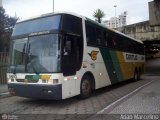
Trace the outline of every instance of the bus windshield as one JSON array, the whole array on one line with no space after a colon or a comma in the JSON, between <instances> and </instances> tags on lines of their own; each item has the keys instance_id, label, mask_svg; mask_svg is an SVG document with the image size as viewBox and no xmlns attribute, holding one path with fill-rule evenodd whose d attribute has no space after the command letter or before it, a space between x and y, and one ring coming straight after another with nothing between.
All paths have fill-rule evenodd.
<instances>
[{"instance_id":1,"label":"bus windshield","mask_svg":"<svg viewBox=\"0 0 160 120\"><path fill-rule=\"evenodd\" d=\"M10 62L11 64L9 68L9 72L16 73L42 73L59 72L60 70L59 59L58 40L58 34L47 34L49 35L34 36L24 39L14 40L12 45L13 49L11 55L11 60Z\"/></svg>"},{"instance_id":2,"label":"bus windshield","mask_svg":"<svg viewBox=\"0 0 160 120\"><path fill-rule=\"evenodd\" d=\"M14 28L12 36L23 35L23 34L27 34L35 32L45 31L48 30L59 29L60 23L61 15L56 15L52 16L41 18L31 20L22 22L16 24L15 28Z\"/></svg>"}]
</instances>

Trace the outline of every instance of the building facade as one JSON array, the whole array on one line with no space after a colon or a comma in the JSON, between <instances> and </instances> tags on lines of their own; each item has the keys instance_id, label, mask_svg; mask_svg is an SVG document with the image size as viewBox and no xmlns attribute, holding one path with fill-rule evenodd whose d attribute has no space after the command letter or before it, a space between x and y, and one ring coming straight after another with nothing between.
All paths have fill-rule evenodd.
<instances>
[{"instance_id":1,"label":"building facade","mask_svg":"<svg viewBox=\"0 0 160 120\"><path fill-rule=\"evenodd\" d=\"M116 28L116 30L117 30L124 33L125 34L136 39L138 39L142 41L143 41L143 42L145 46L145 50L146 58L149 58L160 57L160 26L152 26L150 25L150 21L148 20L149 21L144 21L142 22L129 25L122 27Z\"/></svg>"},{"instance_id":2,"label":"building facade","mask_svg":"<svg viewBox=\"0 0 160 120\"><path fill-rule=\"evenodd\" d=\"M124 12L117 17L112 17L108 20L103 21L103 24L108 27L111 28L115 28L122 27L126 25L127 25L127 12L126 11Z\"/></svg>"},{"instance_id":3,"label":"building facade","mask_svg":"<svg viewBox=\"0 0 160 120\"><path fill-rule=\"evenodd\" d=\"M160 26L160 1L159 0L156 0L152 1L148 3L149 5L149 13L150 25L153 26Z\"/></svg>"},{"instance_id":4,"label":"building facade","mask_svg":"<svg viewBox=\"0 0 160 120\"><path fill-rule=\"evenodd\" d=\"M145 48L145 49L146 58L149 58L160 57L160 2L159 0L155 0L148 3L149 7L149 20L137 23L130 25L129 25L122 27L116 28L116 30L117 30L124 33L125 34L137 39L138 39L144 42Z\"/></svg>"}]
</instances>

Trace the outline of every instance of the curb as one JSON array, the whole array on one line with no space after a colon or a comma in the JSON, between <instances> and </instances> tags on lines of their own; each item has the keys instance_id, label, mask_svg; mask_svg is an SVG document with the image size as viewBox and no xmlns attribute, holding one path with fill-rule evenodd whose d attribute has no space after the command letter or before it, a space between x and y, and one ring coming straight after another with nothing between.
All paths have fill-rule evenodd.
<instances>
[{"instance_id":1,"label":"curb","mask_svg":"<svg viewBox=\"0 0 160 120\"><path fill-rule=\"evenodd\" d=\"M11 96L9 92L3 92L5 93L0 93L0 98L9 97Z\"/></svg>"}]
</instances>

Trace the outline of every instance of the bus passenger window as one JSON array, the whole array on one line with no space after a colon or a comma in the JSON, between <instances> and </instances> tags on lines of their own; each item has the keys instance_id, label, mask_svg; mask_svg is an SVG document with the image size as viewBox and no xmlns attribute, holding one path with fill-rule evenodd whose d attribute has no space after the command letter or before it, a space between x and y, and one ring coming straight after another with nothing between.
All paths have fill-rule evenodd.
<instances>
[{"instance_id":1,"label":"bus passenger window","mask_svg":"<svg viewBox=\"0 0 160 120\"><path fill-rule=\"evenodd\" d=\"M107 32L106 36L107 42L108 47L111 48L113 47L112 37L112 33L108 32Z\"/></svg>"},{"instance_id":2,"label":"bus passenger window","mask_svg":"<svg viewBox=\"0 0 160 120\"><path fill-rule=\"evenodd\" d=\"M107 47L108 46L108 42L109 34L108 33L104 31L103 35L104 33L104 46Z\"/></svg>"},{"instance_id":3,"label":"bus passenger window","mask_svg":"<svg viewBox=\"0 0 160 120\"><path fill-rule=\"evenodd\" d=\"M98 44L99 45L103 46L104 44L104 37L103 33L104 31L99 28L96 28L96 41Z\"/></svg>"},{"instance_id":4,"label":"bus passenger window","mask_svg":"<svg viewBox=\"0 0 160 120\"><path fill-rule=\"evenodd\" d=\"M94 25L86 23L86 33L87 41L88 43L95 44L96 42L96 33Z\"/></svg>"}]
</instances>

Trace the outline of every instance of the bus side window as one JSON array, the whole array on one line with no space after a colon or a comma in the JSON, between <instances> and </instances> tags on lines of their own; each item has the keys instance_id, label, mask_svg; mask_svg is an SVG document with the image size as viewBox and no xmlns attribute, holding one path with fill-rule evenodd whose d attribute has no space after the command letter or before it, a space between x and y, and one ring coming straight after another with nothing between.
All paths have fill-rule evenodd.
<instances>
[{"instance_id":1,"label":"bus side window","mask_svg":"<svg viewBox=\"0 0 160 120\"><path fill-rule=\"evenodd\" d=\"M86 33L87 43L94 44L96 43L96 33L95 28L92 24L86 23Z\"/></svg>"},{"instance_id":2,"label":"bus side window","mask_svg":"<svg viewBox=\"0 0 160 120\"><path fill-rule=\"evenodd\" d=\"M107 47L108 45L108 40L107 42L108 37L108 33L105 31L103 32L104 38L104 46Z\"/></svg>"},{"instance_id":3,"label":"bus side window","mask_svg":"<svg viewBox=\"0 0 160 120\"><path fill-rule=\"evenodd\" d=\"M102 32L102 38L103 38L101 43L103 47L104 46L107 46L106 39L106 31L104 29Z\"/></svg>"},{"instance_id":4,"label":"bus side window","mask_svg":"<svg viewBox=\"0 0 160 120\"><path fill-rule=\"evenodd\" d=\"M112 36L112 42L113 48L116 48L116 36Z\"/></svg>"},{"instance_id":5,"label":"bus side window","mask_svg":"<svg viewBox=\"0 0 160 120\"><path fill-rule=\"evenodd\" d=\"M107 38L107 44L109 48L112 48L113 46L112 37L112 33L107 31L107 36L106 34Z\"/></svg>"},{"instance_id":6,"label":"bus side window","mask_svg":"<svg viewBox=\"0 0 160 120\"><path fill-rule=\"evenodd\" d=\"M98 45L103 46L104 46L105 41L104 30L99 28L96 28L96 40Z\"/></svg>"}]
</instances>

